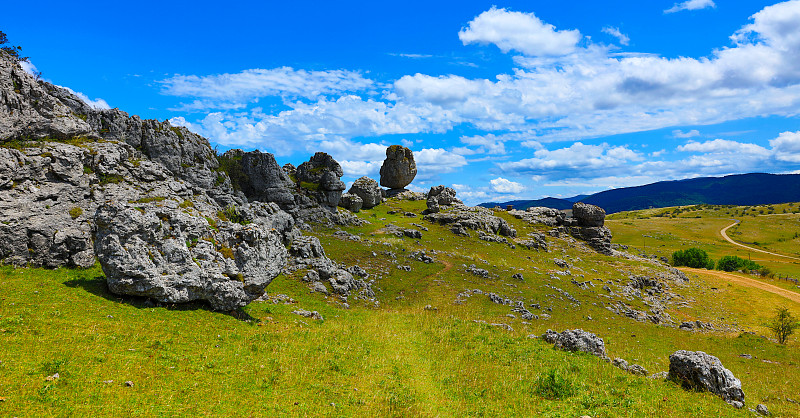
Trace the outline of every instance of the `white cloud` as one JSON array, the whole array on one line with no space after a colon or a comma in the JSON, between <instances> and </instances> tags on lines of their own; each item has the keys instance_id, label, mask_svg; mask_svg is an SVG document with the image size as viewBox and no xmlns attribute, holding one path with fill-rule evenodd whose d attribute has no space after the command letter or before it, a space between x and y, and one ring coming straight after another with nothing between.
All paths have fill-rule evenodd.
<instances>
[{"instance_id":1,"label":"white cloud","mask_svg":"<svg viewBox=\"0 0 800 418\"><path fill-rule=\"evenodd\" d=\"M795 163L800 163L800 131L796 132L783 132L776 138L769 141L777 160Z\"/></svg>"},{"instance_id":2,"label":"white cloud","mask_svg":"<svg viewBox=\"0 0 800 418\"><path fill-rule=\"evenodd\" d=\"M487 135L463 136L459 140L465 144L480 147L473 153L483 153L497 155L501 155L506 154L505 145L503 139L493 134L489 134Z\"/></svg>"},{"instance_id":3,"label":"white cloud","mask_svg":"<svg viewBox=\"0 0 800 418\"><path fill-rule=\"evenodd\" d=\"M525 190L525 186L520 183L514 182L504 178L499 177L490 181L491 187L495 192L502 193L519 193Z\"/></svg>"},{"instance_id":4,"label":"white cloud","mask_svg":"<svg viewBox=\"0 0 800 418\"><path fill-rule=\"evenodd\" d=\"M708 8L712 8L716 7L716 6L713 0L689 0L679 3L675 3L670 9L664 10L664 13L673 13L685 10L698 10Z\"/></svg>"},{"instance_id":5,"label":"white cloud","mask_svg":"<svg viewBox=\"0 0 800 418\"><path fill-rule=\"evenodd\" d=\"M434 174L451 172L460 167L467 165L467 160L461 155L439 148L435 149L431 148L426 148L418 151L414 151L414 158L420 174Z\"/></svg>"},{"instance_id":6,"label":"white cloud","mask_svg":"<svg viewBox=\"0 0 800 418\"><path fill-rule=\"evenodd\" d=\"M464 45L475 43L487 44L491 43L496 45L504 52L515 50L530 56L552 56L565 55L572 52L581 38L580 32L576 30L556 30L555 26L543 22L532 13L515 12L493 7L489 10L482 13L469 22L467 27L462 29L458 35Z\"/></svg>"},{"instance_id":7,"label":"white cloud","mask_svg":"<svg viewBox=\"0 0 800 418\"><path fill-rule=\"evenodd\" d=\"M581 171L587 174L591 173L604 172L626 166L628 162L642 160L642 155L623 146L612 147L605 143L598 145L586 145L578 141L569 147L553 150L541 149L534 152L534 157L518 161L498 164L501 171L522 174L530 173L535 174L543 174L569 171L567 172Z\"/></svg>"},{"instance_id":8,"label":"white cloud","mask_svg":"<svg viewBox=\"0 0 800 418\"><path fill-rule=\"evenodd\" d=\"M769 150L757 145L722 139L716 139L711 141L701 142L691 141L684 145L678 146L675 150L683 152L721 153L736 153L745 156L767 156L770 154Z\"/></svg>"},{"instance_id":9,"label":"white cloud","mask_svg":"<svg viewBox=\"0 0 800 418\"><path fill-rule=\"evenodd\" d=\"M299 97L313 99L332 94L364 90L373 87L375 83L371 80L364 78L360 73L346 70L318 71L296 70L290 67L281 67L273 69L250 69L234 74L223 74L203 76L189 75L177 75L162 81L163 93L174 96L193 97L232 101L236 100L245 101L255 98L268 96Z\"/></svg>"},{"instance_id":10,"label":"white cloud","mask_svg":"<svg viewBox=\"0 0 800 418\"><path fill-rule=\"evenodd\" d=\"M674 138L688 138L695 137L700 135L700 132L697 130L692 130L685 132L684 132L680 130L674 130L673 129L672 134Z\"/></svg>"},{"instance_id":11,"label":"white cloud","mask_svg":"<svg viewBox=\"0 0 800 418\"><path fill-rule=\"evenodd\" d=\"M19 63L23 70L29 74L32 75L37 76L35 75L39 72L36 66L29 61L31 60L28 60L24 61L20 61Z\"/></svg>"},{"instance_id":12,"label":"white cloud","mask_svg":"<svg viewBox=\"0 0 800 418\"><path fill-rule=\"evenodd\" d=\"M620 44L625 46L629 45L630 38L624 34L616 27L607 26L602 29L602 32L617 38Z\"/></svg>"}]
</instances>

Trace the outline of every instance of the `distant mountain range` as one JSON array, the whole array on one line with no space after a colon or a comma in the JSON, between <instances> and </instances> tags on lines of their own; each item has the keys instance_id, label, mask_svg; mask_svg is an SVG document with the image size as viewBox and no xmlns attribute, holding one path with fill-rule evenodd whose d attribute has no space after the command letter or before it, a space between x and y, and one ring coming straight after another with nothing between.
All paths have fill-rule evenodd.
<instances>
[{"instance_id":1,"label":"distant mountain range","mask_svg":"<svg viewBox=\"0 0 800 418\"><path fill-rule=\"evenodd\" d=\"M488 207L512 205L514 208L523 210L533 206L544 206L562 210L571 208L574 202L580 201L602 207L609 213L641 209L700 204L752 205L763 204L773 204L800 201L800 174L785 174L781 175L757 173L710 177L652 183L647 185L609 190L587 196L581 195L566 199L548 198L533 200L518 200L500 203L490 202L479 205Z\"/></svg>"}]
</instances>

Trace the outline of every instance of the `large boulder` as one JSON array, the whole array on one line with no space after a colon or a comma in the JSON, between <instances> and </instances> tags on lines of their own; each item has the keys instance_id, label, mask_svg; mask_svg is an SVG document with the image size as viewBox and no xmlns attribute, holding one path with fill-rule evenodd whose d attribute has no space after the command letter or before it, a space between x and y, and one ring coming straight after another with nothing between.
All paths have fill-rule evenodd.
<instances>
[{"instance_id":1,"label":"large boulder","mask_svg":"<svg viewBox=\"0 0 800 418\"><path fill-rule=\"evenodd\" d=\"M392 189L403 189L412 182L417 173L417 170L412 151L405 147L398 145L392 145L386 149L386 158L383 163L380 170L380 185Z\"/></svg>"},{"instance_id":2,"label":"large boulder","mask_svg":"<svg viewBox=\"0 0 800 418\"><path fill-rule=\"evenodd\" d=\"M553 227L563 224L564 220L566 219L566 215L561 211L553 208L543 207L528 207L525 211L517 210L512 210L508 212L516 218L521 219L532 224L540 224Z\"/></svg>"},{"instance_id":3,"label":"large boulder","mask_svg":"<svg viewBox=\"0 0 800 418\"><path fill-rule=\"evenodd\" d=\"M745 403L745 399L740 380L735 377L732 372L724 367L718 358L701 351L693 351L679 350L669 356L670 363L668 377L687 388L712 392L736 408L742 408Z\"/></svg>"},{"instance_id":4,"label":"large boulder","mask_svg":"<svg viewBox=\"0 0 800 418\"><path fill-rule=\"evenodd\" d=\"M512 227L503 219L493 215L493 212L489 209L481 207L470 207L460 204L454 204L447 212L429 213L424 216L424 219L431 222L450 226L451 231L458 235L469 236L467 228L482 233L496 234L508 237L516 237L517 231Z\"/></svg>"},{"instance_id":5,"label":"large boulder","mask_svg":"<svg viewBox=\"0 0 800 418\"><path fill-rule=\"evenodd\" d=\"M339 206L348 210L354 213L359 212L363 206L363 201L358 195L349 193L343 193L339 202Z\"/></svg>"},{"instance_id":6,"label":"large boulder","mask_svg":"<svg viewBox=\"0 0 800 418\"><path fill-rule=\"evenodd\" d=\"M356 180L348 191L348 193L356 195L362 200L362 207L365 209L369 209L380 204L382 201L382 191L378 182L368 177L364 176Z\"/></svg>"},{"instance_id":7,"label":"large boulder","mask_svg":"<svg viewBox=\"0 0 800 418\"><path fill-rule=\"evenodd\" d=\"M337 207L342 194L346 187L344 183L339 179L343 174L343 170L337 161L333 157L326 153L322 152L318 152L308 161L303 163L297 167L295 175L298 184L302 187L310 190L319 204L331 208Z\"/></svg>"},{"instance_id":8,"label":"large boulder","mask_svg":"<svg viewBox=\"0 0 800 418\"><path fill-rule=\"evenodd\" d=\"M294 203L292 191L294 184L284 169L279 166L272 154L257 151L244 152L238 148L224 153L220 159L224 168L228 173L235 188L240 190L252 201L273 202L283 205L290 205Z\"/></svg>"},{"instance_id":9,"label":"large boulder","mask_svg":"<svg viewBox=\"0 0 800 418\"><path fill-rule=\"evenodd\" d=\"M543 341L554 344L556 348L566 351L576 351L585 352L607 360L603 339L592 333L579 329L569 330L559 333L548 329L542 336Z\"/></svg>"},{"instance_id":10,"label":"large boulder","mask_svg":"<svg viewBox=\"0 0 800 418\"><path fill-rule=\"evenodd\" d=\"M96 224L95 251L107 279L109 288L113 293L147 297L166 303L178 303L202 300L207 301L214 310L229 311L241 307L261 296L267 286L280 272L287 259L287 250L283 247L279 232L254 223L246 225L220 221L214 229L204 217L190 215L180 210L157 208L144 211L116 204L107 204L99 207L94 219Z\"/></svg>"},{"instance_id":11,"label":"large boulder","mask_svg":"<svg viewBox=\"0 0 800 418\"><path fill-rule=\"evenodd\" d=\"M577 221L578 226L585 227L602 227L604 224L605 213L604 209L594 205L586 204L582 202L576 202L573 206L572 215Z\"/></svg>"}]
</instances>

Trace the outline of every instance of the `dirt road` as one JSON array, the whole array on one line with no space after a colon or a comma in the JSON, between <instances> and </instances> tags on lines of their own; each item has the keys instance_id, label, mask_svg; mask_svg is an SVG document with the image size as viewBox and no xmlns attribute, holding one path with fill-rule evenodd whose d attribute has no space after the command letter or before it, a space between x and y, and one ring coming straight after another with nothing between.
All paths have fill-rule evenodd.
<instances>
[{"instance_id":1,"label":"dirt road","mask_svg":"<svg viewBox=\"0 0 800 418\"><path fill-rule=\"evenodd\" d=\"M800 293L793 292L761 281L740 276L735 274L719 271L683 267L679 267L680 270L689 273L694 273L702 275L711 276L724 280L736 283L741 285L760 289L775 294L782 296L790 300L800 304Z\"/></svg>"},{"instance_id":2,"label":"dirt road","mask_svg":"<svg viewBox=\"0 0 800 418\"><path fill-rule=\"evenodd\" d=\"M737 242L730 238L726 233L728 229L738 224L740 221L736 220L731 224L721 230L720 231L721 236L727 241L733 244L747 249L751 251L763 253L771 255L800 261L800 258L785 255L771 252L747 246Z\"/></svg>"}]
</instances>

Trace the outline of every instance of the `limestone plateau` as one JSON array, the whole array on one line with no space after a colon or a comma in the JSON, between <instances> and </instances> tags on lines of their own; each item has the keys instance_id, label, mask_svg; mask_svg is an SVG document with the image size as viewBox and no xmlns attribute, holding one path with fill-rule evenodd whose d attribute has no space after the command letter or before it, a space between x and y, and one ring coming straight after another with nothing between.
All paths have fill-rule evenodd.
<instances>
[{"instance_id":1,"label":"limestone plateau","mask_svg":"<svg viewBox=\"0 0 800 418\"><path fill-rule=\"evenodd\" d=\"M387 198L427 199L426 220L448 225L455 234L466 235L475 230L485 240L505 242L517 232L488 209L464 206L453 189L436 185L426 195L405 190L418 172L411 149L397 145L388 146L380 174L380 183L367 177L357 179L346 193L341 165L331 156L320 151L298 167L287 164L281 167L272 154L235 149L218 156L205 138L164 121L142 119L119 110L95 110L67 90L35 78L4 54L0 59L0 258L5 263L55 268L63 266L89 267L99 260L112 293L147 297L166 304L206 300L214 310L234 310L262 296L267 286L281 271L303 268L313 271L305 277L312 289L338 295L345 302L348 297L375 298L360 267L340 265L326 257L320 242L301 233L315 224L342 225L362 223L351 213L377 206ZM604 213L599 207L576 206L576 218L567 218L561 211L546 212L564 232L586 240L601 252L610 253L610 232L602 226ZM543 236L538 238L523 245L546 249ZM397 232L410 237L421 237L419 230Z\"/></svg>"}]
</instances>

